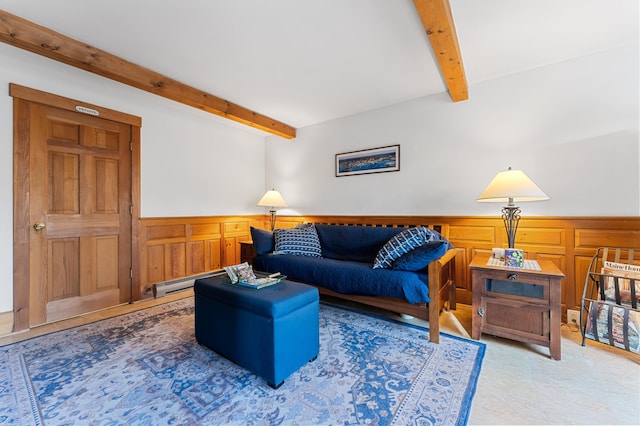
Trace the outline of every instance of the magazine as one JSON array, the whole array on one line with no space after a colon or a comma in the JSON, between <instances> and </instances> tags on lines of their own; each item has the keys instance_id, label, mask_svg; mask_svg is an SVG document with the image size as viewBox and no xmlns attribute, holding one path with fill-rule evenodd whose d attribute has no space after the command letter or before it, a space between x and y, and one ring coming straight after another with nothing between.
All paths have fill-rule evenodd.
<instances>
[{"instance_id":1,"label":"magazine","mask_svg":"<svg viewBox=\"0 0 640 426\"><path fill-rule=\"evenodd\" d=\"M640 265L626 264L615 262L605 261L603 267L605 269L612 271L612 274L619 276L634 278L640 279Z\"/></svg>"},{"instance_id":2,"label":"magazine","mask_svg":"<svg viewBox=\"0 0 640 426\"><path fill-rule=\"evenodd\" d=\"M241 264L224 267L230 284L236 285L249 288L258 289L273 285L283 281L287 277L279 273L272 273L274 274L258 273L254 272L251 266L246 262Z\"/></svg>"},{"instance_id":3,"label":"magazine","mask_svg":"<svg viewBox=\"0 0 640 426\"><path fill-rule=\"evenodd\" d=\"M616 301L616 281L618 286L618 290L620 295L620 303L631 304L631 283L634 282L634 287L636 299L640 298L640 266L607 261L605 260L601 273L606 276L603 284L604 288L605 299L611 301Z\"/></svg>"},{"instance_id":4,"label":"magazine","mask_svg":"<svg viewBox=\"0 0 640 426\"><path fill-rule=\"evenodd\" d=\"M640 313L620 306L612 305L607 302L593 302L588 315L587 326L585 332L586 337L590 338L597 341L610 344L620 348L629 350L636 353L640 353ZM625 322L625 314L628 316Z\"/></svg>"}]
</instances>

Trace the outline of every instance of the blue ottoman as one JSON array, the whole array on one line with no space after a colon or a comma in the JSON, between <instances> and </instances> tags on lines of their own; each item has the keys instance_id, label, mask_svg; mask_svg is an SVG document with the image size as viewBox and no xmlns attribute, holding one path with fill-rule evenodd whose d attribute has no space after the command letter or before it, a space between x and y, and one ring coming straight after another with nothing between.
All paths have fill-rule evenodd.
<instances>
[{"instance_id":1,"label":"blue ottoman","mask_svg":"<svg viewBox=\"0 0 640 426\"><path fill-rule=\"evenodd\" d=\"M306 363L316 358L319 352L319 297L317 288L308 285L287 281L257 290L234 286L223 282L221 275L208 278L198 279L194 282L195 302L195 336L197 341L237 364L264 378L271 387L278 388L286 378Z\"/></svg>"}]
</instances>

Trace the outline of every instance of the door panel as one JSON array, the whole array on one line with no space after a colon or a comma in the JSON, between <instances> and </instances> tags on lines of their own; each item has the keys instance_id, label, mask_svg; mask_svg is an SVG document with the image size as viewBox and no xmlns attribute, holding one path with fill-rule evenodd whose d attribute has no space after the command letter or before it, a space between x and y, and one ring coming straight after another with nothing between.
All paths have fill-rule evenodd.
<instances>
[{"instance_id":1,"label":"door panel","mask_svg":"<svg viewBox=\"0 0 640 426\"><path fill-rule=\"evenodd\" d=\"M75 154L67 154L60 152L50 151L48 160L49 168L49 203L48 214L79 214L79 166L80 156Z\"/></svg>"},{"instance_id":2,"label":"door panel","mask_svg":"<svg viewBox=\"0 0 640 426\"><path fill-rule=\"evenodd\" d=\"M118 289L118 272L119 268L118 263L118 252L119 240L118 236L104 236L100 237L92 238L91 262L92 262L91 269L95 271L95 278L96 290L114 289Z\"/></svg>"},{"instance_id":3,"label":"door panel","mask_svg":"<svg viewBox=\"0 0 640 426\"><path fill-rule=\"evenodd\" d=\"M41 230L32 232L30 258L31 326L131 301L131 216L129 210L131 203L131 155L129 147L131 136L130 126L82 114L32 103L30 118L30 188L31 196L30 213L32 223L40 222L46 226Z\"/></svg>"},{"instance_id":4,"label":"door panel","mask_svg":"<svg viewBox=\"0 0 640 426\"><path fill-rule=\"evenodd\" d=\"M58 239L49 239L47 256L48 272L47 281L48 285L47 298L48 301L55 301L80 295L80 270L76 253L78 253L80 248L80 238L60 238Z\"/></svg>"},{"instance_id":5,"label":"door panel","mask_svg":"<svg viewBox=\"0 0 640 426\"><path fill-rule=\"evenodd\" d=\"M119 171L118 173L119 162L115 160L106 158L94 158L94 179L93 188L95 192L95 196L94 213L110 214L118 213L119 196L118 187L118 181Z\"/></svg>"}]
</instances>

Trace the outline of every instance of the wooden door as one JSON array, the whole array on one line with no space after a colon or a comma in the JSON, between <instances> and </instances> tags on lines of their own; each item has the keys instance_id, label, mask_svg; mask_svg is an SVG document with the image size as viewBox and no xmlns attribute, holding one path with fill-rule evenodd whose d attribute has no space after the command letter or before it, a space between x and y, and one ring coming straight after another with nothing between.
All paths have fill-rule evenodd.
<instances>
[{"instance_id":1,"label":"wooden door","mask_svg":"<svg viewBox=\"0 0 640 426\"><path fill-rule=\"evenodd\" d=\"M15 218L14 228L28 240L28 265L24 270L28 277L28 298L28 323L29 327L132 301L132 125L32 102L16 99L16 149L17 179L23 174L25 182L15 182L16 193L23 189L29 194L28 202L20 203L21 194L16 194L15 213L25 219ZM14 313L21 309L19 300L14 297ZM15 272L14 291L22 278ZM19 243L15 254L20 257ZM25 293L18 289L18 298ZM20 212L20 207L28 211Z\"/></svg>"}]
</instances>

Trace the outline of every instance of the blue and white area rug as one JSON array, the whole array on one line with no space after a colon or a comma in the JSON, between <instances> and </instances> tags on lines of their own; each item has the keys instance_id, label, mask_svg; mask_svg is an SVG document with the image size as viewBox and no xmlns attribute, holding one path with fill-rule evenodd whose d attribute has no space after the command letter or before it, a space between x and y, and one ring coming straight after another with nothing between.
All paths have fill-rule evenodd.
<instances>
[{"instance_id":1,"label":"blue and white area rug","mask_svg":"<svg viewBox=\"0 0 640 426\"><path fill-rule=\"evenodd\" d=\"M429 343L427 329L353 311L320 304L320 354L316 360L305 365L276 390L269 387L263 380L195 342L193 297L122 316L0 347L0 424L37 425L169 425L222 425L227 424L250 425L449 425L466 424L485 351L485 344L443 334L439 345Z\"/></svg>"}]
</instances>

